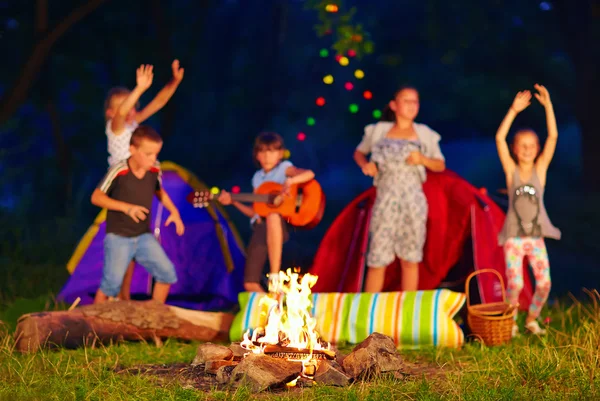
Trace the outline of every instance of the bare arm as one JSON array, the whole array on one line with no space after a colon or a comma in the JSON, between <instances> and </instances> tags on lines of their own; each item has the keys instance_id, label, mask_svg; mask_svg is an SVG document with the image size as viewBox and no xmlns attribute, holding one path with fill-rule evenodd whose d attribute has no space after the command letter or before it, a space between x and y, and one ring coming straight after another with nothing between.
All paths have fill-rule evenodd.
<instances>
[{"instance_id":1,"label":"bare arm","mask_svg":"<svg viewBox=\"0 0 600 401\"><path fill-rule=\"evenodd\" d=\"M291 166L286 169L286 176L288 177L287 182L289 185L305 183L313 179L315 176L314 172L311 170L298 168L293 166Z\"/></svg>"},{"instance_id":2,"label":"bare arm","mask_svg":"<svg viewBox=\"0 0 600 401\"><path fill-rule=\"evenodd\" d=\"M254 210L251 206L247 205L244 204L237 201L233 201L232 204L234 206L241 212L245 215L250 218L254 217L256 214Z\"/></svg>"},{"instance_id":3,"label":"bare arm","mask_svg":"<svg viewBox=\"0 0 600 401\"><path fill-rule=\"evenodd\" d=\"M426 158L428 157L423 156L422 160L422 164L428 169L434 172L442 172L446 169L445 161L440 159Z\"/></svg>"},{"instance_id":4,"label":"bare arm","mask_svg":"<svg viewBox=\"0 0 600 401\"><path fill-rule=\"evenodd\" d=\"M250 218L254 217L256 213L252 207L244 204L237 201L233 201L230 193L225 190L222 190L219 195L217 199L221 204L226 205L233 205L241 212L245 215Z\"/></svg>"},{"instance_id":5,"label":"bare arm","mask_svg":"<svg viewBox=\"0 0 600 401\"><path fill-rule=\"evenodd\" d=\"M531 95L530 91L526 90L517 93L510 108L501 123L496 134L496 144L500 160L504 171L508 179L511 177L516 167L515 163L511 156L510 151L506 142L506 138L514 120L519 112L520 112L530 105Z\"/></svg>"},{"instance_id":6,"label":"bare arm","mask_svg":"<svg viewBox=\"0 0 600 401\"><path fill-rule=\"evenodd\" d=\"M136 115L136 122L141 123L150 117L166 105L175 92L183 78L184 74L184 69L179 67L179 60L174 60L171 67L172 67L173 77L154 98L149 104Z\"/></svg>"},{"instance_id":7,"label":"bare arm","mask_svg":"<svg viewBox=\"0 0 600 401\"><path fill-rule=\"evenodd\" d=\"M166 104L175 92L178 86L179 86L179 82L173 79L168 83L167 83L148 105L136 114L136 122L141 123L150 117L166 105Z\"/></svg>"},{"instance_id":8,"label":"bare arm","mask_svg":"<svg viewBox=\"0 0 600 401\"><path fill-rule=\"evenodd\" d=\"M369 163L369 162L366 155L361 152L357 150L355 150L353 157L357 165L362 169L365 165Z\"/></svg>"},{"instance_id":9,"label":"bare arm","mask_svg":"<svg viewBox=\"0 0 600 401\"><path fill-rule=\"evenodd\" d=\"M534 95L543 106L544 106L546 114L546 120L548 136L545 142L543 150L539 156L536 167L544 171L540 172L545 173L554 155L557 143L558 133L557 125L555 115L549 94L546 88L541 85L536 84L535 87L539 92Z\"/></svg>"},{"instance_id":10,"label":"bare arm","mask_svg":"<svg viewBox=\"0 0 600 401\"><path fill-rule=\"evenodd\" d=\"M119 106L114 115L111 121L111 130L116 135L121 135L124 131L127 116L130 112L133 109L143 93L150 87L153 78L152 65L141 65L136 71L136 86Z\"/></svg>"},{"instance_id":11,"label":"bare arm","mask_svg":"<svg viewBox=\"0 0 600 401\"><path fill-rule=\"evenodd\" d=\"M127 214L127 211L134 205L124 202L120 201L110 198L107 194L96 188L93 193L91 197L91 203L96 206L110 210L119 211Z\"/></svg>"},{"instance_id":12,"label":"bare arm","mask_svg":"<svg viewBox=\"0 0 600 401\"><path fill-rule=\"evenodd\" d=\"M163 189L156 191L157 198L161 201L167 210L173 215L179 215L179 212L177 208L172 201L167 192Z\"/></svg>"},{"instance_id":13,"label":"bare arm","mask_svg":"<svg viewBox=\"0 0 600 401\"><path fill-rule=\"evenodd\" d=\"M517 114L515 110L511 107L502 121L497 131L496 136L496 144L499 157L504 171L507 175L511 175L515 168L515 163L511 156L510 151L506 139L510 128Z\"/></svg>"}]
</instances>

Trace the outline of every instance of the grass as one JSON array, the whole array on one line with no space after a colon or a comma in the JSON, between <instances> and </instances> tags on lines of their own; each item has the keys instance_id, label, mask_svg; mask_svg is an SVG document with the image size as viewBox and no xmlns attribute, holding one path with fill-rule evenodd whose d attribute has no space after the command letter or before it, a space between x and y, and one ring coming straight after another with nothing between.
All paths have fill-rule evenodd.
<instances>
[{"instance_id":1,"label":"grass","mask_svg":"<svg viewBox=\"0 0 600 401\"><path fill-rule=\"evenodd\" d=\"M476 342L467 343L461 350L433 349L404 352L405 360L430 365L425 375L399 379L390 376L377 378L370 382L357 382L347 388L317 387L253 395L246 387L235 390L205 392L183 387L176 381L156 383L152 378L114 373L114 367L141 364L189 363L193 358L198 344L169 341L161 348L145 343L130 343L90 349L45 351L30 355L23 355L13 350L14 343L11 335L14 322L7 322L0 330L0 400L247 400L251 399L306 400L318 399L335 400L499 400L507 399L546 400L577 400L598 399L600 395L600 295L596 292L588 292L590 299L585 303L573 300L568 303L556 303L544 314L551 318L549 334L545 339L524 335L506 346L487 348ZM44 306L53 310L57 306L49 303Z\"/></svg>"},{"instance_id":2,"label":"grass","mask_svg":"<svg viewBox=\"0 0 600 401\"><path fill-rule=\"evenodd\" d=\"M357 382L346 388L337 388L321 386L282 392L271 392L255 395L246 388L227 391L214 390L207 392L181 386L179 382L169 381L158 383L150 377L114 373L114 367L142 364L188 363L193 359L198 344L168 341L160 348L144 343L130 343L90 349L45 351L27 356L14 351L13 333L16 321L22 314L36 311L64 309L66 305L57 304L51 294L58 291L67 278L64 264L83 230L74 230L68 221L50 221L37 225L45 230L27 229L0 232L0 400L224 400L231 401L255 399L300 400L505 400L600 400L600 294L590 291L585 301L570 299L553 303L551 308L544 310L543 317L551 318L549 335L544 338L522 336L506 346L487 348L475 342L468 343L460 350L437 349L403 352L405 360L427 364L433 373L401 379L390 376L378 378L369 382ZM4 227L34 227L15 222L0 215L0 225Z\"/></svg>"}]
</instances>

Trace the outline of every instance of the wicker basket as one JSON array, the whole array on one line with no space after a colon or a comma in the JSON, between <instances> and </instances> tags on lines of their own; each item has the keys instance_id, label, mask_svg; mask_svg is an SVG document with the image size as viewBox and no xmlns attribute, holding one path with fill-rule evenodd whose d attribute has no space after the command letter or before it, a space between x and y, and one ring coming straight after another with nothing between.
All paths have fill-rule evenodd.
<instances>
[{"instance_id":1,"label":"wicker basket","mask_svg":"<svg viewBox=\"0 0 600 401\"><path fill-rule=\"evenodd\" d=\"M471 273L466 280L465 289L467 301L467 322L473 335L481 339L484 344L490 346L505 344L511 340L512 336L512 328L514 324L514 317L517 312L518 305L511 305L506 302L506 298L504 282L501 275L497 271L490 269L484 269ZM477 275L484 273L492 273L496 275L500 282L503 302L497 302L474 305L470 304L469 288L470 280Z\"/></svg>"}]
</instances>

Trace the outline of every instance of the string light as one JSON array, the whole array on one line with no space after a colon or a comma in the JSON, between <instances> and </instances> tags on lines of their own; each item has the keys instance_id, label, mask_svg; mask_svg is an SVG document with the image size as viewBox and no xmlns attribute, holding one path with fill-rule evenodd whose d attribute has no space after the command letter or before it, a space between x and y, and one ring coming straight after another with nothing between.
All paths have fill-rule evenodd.
<instances>
[{"instance_id":1,"label":"string light","mask_svg":"<svg viewBox=\"0 0 600 401\"><path fill-rule=\"evenodd\" d=\"M353 85L351 82L346 82L344 86L346 90L350 91L351 90L352 90L354 86Z\"/></svg>"},{"instance_id":2,"label":"string light","mask_svg":"<svg viewBox=\"0 0 600 401\"><path fill-rule=\"evenodd\" d=\"M337 54L335 57L336 62L340 62L340 61L342 57L341 55Z\"/></svg>"},{"instance_id":3,"label":"string light","mask_svg":"<svg viewBox=\"0 0 600 401\"><path fill-rule=\"evenodd\" d=\"M334 4L328 4L325 6L325 10L330 13L335 13L339 11L338 5Z\"/></svg>"},{"instance_id":4,"label":"string light","mask_svg":"<svg viewBox=\"0 0 600 401\"><path fill-rule=\"evenodd\" d=\"M325 98L323 97L318 97L316 100L316 104L319 106L324 106L326 102Z\"/></svg>"},{"instance_id":5,"label":"string light","mask_svg":"<svg viewBox=\"0 0 600 401\"><path fill-rule=\"evenodd\" d=\"M283 155L284 159L289 159L291 155L291 152L287 149L285 149Z\"/></svg>"},{"instance_id":6,"label":"string light","mask_svg":"<svg viewBox=\"0 0 600 401\"><path fill-rule=\"evenodd\" d=\"M218 187L212 187L210 190L210 192L214 195L220 194L219 193L220 191Z\"/></svg>"},{"instance_id":7,"label":"string light","mask_svg":"<svg viewBox=\"0 0 600 401\"><path fill-rule=\"evenodd\" d=\"M367 90L363 92L363 97L368 100L372 99L373 95L371 91Z\"/></svg>"},{"instance_id":8,"label":"string light","mask_svg":"<svg viewBox=\"0 0 600 401\"><path fill-rule=\"evenodd\" d=\"M231 192L235 194L240 193L241 189L240 186L239 186L236 185L231 188Z\"/></svg>"},{"instance_id":9,"label":"string light","mask_svg":"<svg viewBox=\"0 0 600 401\"><path fill-rule=\"evenodd\" d=\"M324 49L321 49L319 53L320 55L320 57L324 58L328 57L329 53L329 52L326 48L322 48Z\"/></svg>"},{"instance_id":10,"label":"string light","mask_svg":"<svg viewBox=\"0 0 600 401\"><path fill-rule=\"evenodd\" d=\"M358 105L353 103L354 104L350 104L349 109L350 112L354 114L356 114L359 110L359 109Z\"/></svg>"},{"instance_id":11,"label":"string light","mask_svg":"<svg viewBox=\"0 0 600 401\"><path fill-rule=\"evenodd\" d=\"M312 117L308 117L306 122L308 126L314 126L316 122L314 118Z\"/></svg>"},{"instance_id":12,"label":"string light","mask_svg":"<svg viewBox=\"0 0 600 401\"><path fill-rule=\"evenodd\" d=\"M372 114L375 119L377 119L381 118L382 114L382 113L379 109L375 109L377 110L374 110Z\"/></svg>"},{"instance_id":13,"label":"string light","mask_svg":"<svg viewBox=\"0 0 600 401\"><path fill-rule=\"evenodd\" d=\"M334 81L334 79L332 75L327 75L323 78L323 82L326 84L332 84Z\"/></svg>"},{"instance_id":14,"label":"string light","mask_svg":"<svg viewBox=\"0 0 600 401\"><path fill-rule=\"evenodd\" d=\"M306 138L306 134L303 132L299 132L297 135L297 140L300 141L304 141Z\"/></svg>"},{"instance_id":15,"label":"string light","mask_svg":"<svg viewBox=\"0 0 600 401\"><path fill-rule=\"evenodd\" d=\"M354 72L354 76L358 79L360 79L364 78L365 75L363 71L359 69L358 69Z\"/></svg>"},{"instance_id":16,"label":"string light","mask_svg":"<svg viewBox=\"0 0 600 401\"><path fill-rule=\"evenodd\" d=\"M356 55L356 51L353 49L349 49L347 53L349 57L355 57Z\"/></svg>"},{"instance_id":17,"label":"string light","mask_svg":"<svg viewBox=\"0 0 600 401\"><path fill-rule=\"evenodd\" d=\"M339 64L343 66L347 66L349 63L349 59L347 57L343 56L339 59Z\"/></svg>"}]
</instances>

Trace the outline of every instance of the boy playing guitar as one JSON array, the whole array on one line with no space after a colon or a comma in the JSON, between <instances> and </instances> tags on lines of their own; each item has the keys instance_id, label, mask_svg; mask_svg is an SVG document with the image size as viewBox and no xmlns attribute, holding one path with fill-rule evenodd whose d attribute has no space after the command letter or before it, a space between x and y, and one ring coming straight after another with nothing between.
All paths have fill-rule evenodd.
<instances>
[{"instance_id":1,"label":"boy playing guitar","mask_svg":"<svg viewBox=\"0 0 600 401\"><path fill-rule=\"evenodd\" d=\"M244 278L244 286L246 291L253 292L264 292L260 282L263 267L268 256L270 266L269 283L270 290L277 287L278 276L281 266L283 244L289 237L286 223L280 214L275 211L267 215L264 219L256 214L254 209L250 206L233 200L231 194L222 190L218 197L218 201L224 205L233 204L237 209L250 218L254 230L248 246ZM273 133L262 133L256 138L253 151L254 159L261 168L255 173L252 179L252 184L254 191L265 182L273 182L283 185L283 193L289 192L290 186L305 183L314 179L313 171L295 167L290 161L284 160L284 142L280 135Z\"/></svg>"}]
</instances>

